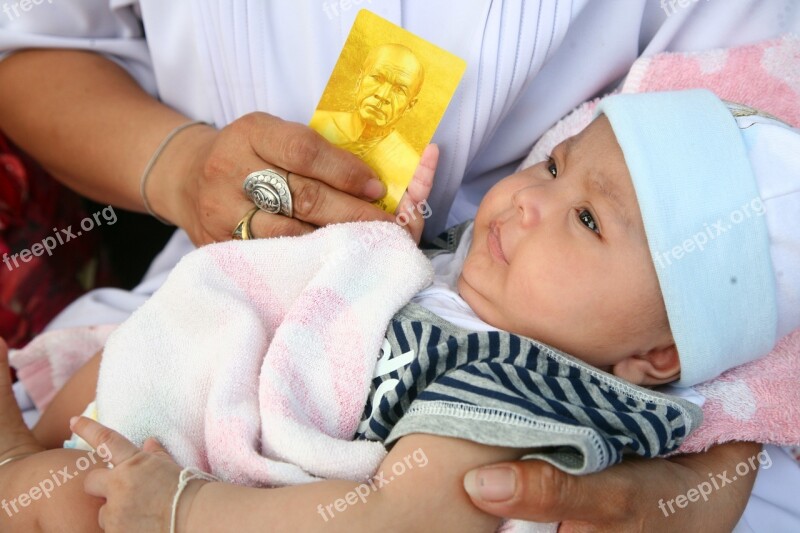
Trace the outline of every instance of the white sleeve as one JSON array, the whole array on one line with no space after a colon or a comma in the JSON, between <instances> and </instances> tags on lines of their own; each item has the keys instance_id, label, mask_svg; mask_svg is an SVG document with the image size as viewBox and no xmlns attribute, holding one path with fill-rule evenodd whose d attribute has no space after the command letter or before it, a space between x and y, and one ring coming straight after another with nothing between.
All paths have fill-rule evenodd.
<instances>
[{"instance_id":1,"label":"white sleeve","mask_svg":"<svg viewBox=\"0 0 800 533\"><path fill-rule=\"evenodd\" d=\"M100 53L113 60L128 71L145 90L155 95L156 89L151 60L139 12L138 0L9 0L2 3L0 17L0 60L4 59L12 52L28 48L55 48L88 50Z\"/></svg>"}]
</instances>

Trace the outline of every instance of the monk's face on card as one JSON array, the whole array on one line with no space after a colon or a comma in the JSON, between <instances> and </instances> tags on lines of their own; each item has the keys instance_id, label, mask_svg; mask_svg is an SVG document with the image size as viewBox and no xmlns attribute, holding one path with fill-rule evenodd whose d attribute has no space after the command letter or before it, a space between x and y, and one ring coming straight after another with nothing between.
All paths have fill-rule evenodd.
<instances>
[{"instance_id":1,"label":"monk's face on card","mask_svg":"<svg viewBox=\"0 0 800 533\"><path fill-rule=\"evenodd\" d=\"M377 47L371 51L365 62L363 71L358 85L357 98L358 113L363 121L375 127L384 128L393 126L403 115L408 110L414 106L424 77L422 65L411 51L402 45L390 44Z\"/></svg>"},{"instance_id":2,"label":"monk's face on card","mask_svg":"<svg viewBox=\"0 0 800 533\"><path fill-rule=\"evenodd\" d=\"M667 318L630 175L608 120L602 115L581 133L561 143L552 151L551 158L502 180L489 191L481 203L474 224L474 238L458 284L459 292L480 318L496 327L543 341L601 368L617 363L619 359L671 344Z\"/></svg>"}]
</instances>

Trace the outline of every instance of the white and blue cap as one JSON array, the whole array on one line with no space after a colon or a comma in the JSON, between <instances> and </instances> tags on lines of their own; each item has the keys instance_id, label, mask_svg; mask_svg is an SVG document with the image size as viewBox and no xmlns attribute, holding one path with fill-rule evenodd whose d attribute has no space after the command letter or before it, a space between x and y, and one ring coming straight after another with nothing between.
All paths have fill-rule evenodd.
<instances>
[{"instance_id":1,"label":"white and blue cap","mask_svg":"<svg viewBox=\"0 0 800 533\"><path fill-rule=\"evenodd\" d=\"M724 103L709 90L692 90L671 92L624 94L609 97L598 105L597 114L606 114L624 155L635 189L649 246L681 364L681 376L676 385L690 386L710 379L731 368L766 355L781 338L800 326L800 131L775 119L738 106Z\"/></svg>"}]
</instances>

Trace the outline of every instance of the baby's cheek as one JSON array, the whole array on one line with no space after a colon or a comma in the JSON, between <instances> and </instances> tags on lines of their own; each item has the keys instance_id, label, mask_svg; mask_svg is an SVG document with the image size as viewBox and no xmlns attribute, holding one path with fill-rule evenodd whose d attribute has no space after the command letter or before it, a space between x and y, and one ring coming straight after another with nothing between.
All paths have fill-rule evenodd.
<instances>
[{"instance_id":1,"label":"baby's cheek","mask_svg":"<svg viewBox=\"0 0 800 533\"><path fill-rule=\"evenodd\" d=\"M502 302L498 302L508 315L513 316L513 321L518 324L526 324L535 327L542 322L545 316L552 315L550 294L548 295L548 284L536 281L530 277L522 279L511 278L502 291Z\"/></svg>"}]
</instances>

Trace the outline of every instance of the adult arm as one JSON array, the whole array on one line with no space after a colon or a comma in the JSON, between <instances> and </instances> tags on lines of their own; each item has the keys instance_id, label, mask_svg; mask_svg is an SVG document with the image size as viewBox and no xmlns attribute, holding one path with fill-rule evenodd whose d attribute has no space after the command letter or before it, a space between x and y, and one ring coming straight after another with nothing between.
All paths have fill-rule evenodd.
<instances>
[{"instance_id":1,"label":"adult arm","mask_svg":"<svg viewBox=\"0 0 800 533\"><path fill-rule=\"evenodd\" d=\"M717 446L703 453L678 456L670 459L629 459L602 472L582 477L572 476L540 461L508 463L486 467L468 475L466 480L473 502L478 508L495 515L544 522L562 522L559 532L658 532L687 531L730 532L740 519L752 490L759 462L754 460L761 450L761 444L736 442ZM715 487L705 501L694 493L703 483ZM748 466L748 475L736 475L736 468L741 462ZM695 502L675 501L679 496L694 497ZM481 480L487 497L481 497L481 490L475 485Z\"/></svg>"},{"instance_id":2,"label":"adult arm","mask_svg":"<svg viewBox=\"0 0 800 533\"><path fill-rule=\"evenodd\" d=\"M259 489L236 486L225 483L192 481L182 497L178 509L177 532L260 531L368 531L380 529L395 531L494 531L500 523L499 519L481 512L470 503L461 481L468 469L494 461L518 457L524 451L482 445L459 439L412 433L400 439L385 458L372 482L326 481L276 489ZM85 486L87 493L107 499L98 519L108 533L123 531L163 531L169 529L172 502L180 469L153 440L145 444L145 451L139 450L117 433L89 419L79 418L71 427L97 449L103 447L110 453L113 470L99 470L87 476Z\"/></svg>"},{"instance_id":3,"label":"adult arm","mask_svg":"<svg viewBox=\"0 0 800 533\"><path fill-rule=\"evenodd\" d=\"M190 119L152 98L118 65L101 55L89 52L48 49L19 51L0 62L0 124L5 133L67 186L97 201L137 211L145 211L139 191L140 177L153 152L171 130ZM209 126L196 126L179 133L163 152L149 177L147 195L155 212L186 230L196 244L226 239L252 203L242 194L241 183L249 172L276 165L295 173L290 179L297 221L260 212L253 220L253 233L260 237L302 233L327 223L361 219L390 220L389 216L367 202L382 195L383 189L373 171L351 154L333 146L308 127L263 113L248 114L219 131Z\"/></svg>"},{"instance_id":4,"label":"adult arm","mask_svg":"<svg viewBox=\"0 0 800 533\"><path fill-rule=\"evenodd\" d=\"M462 484L462 476L476 466L520 456L521 450L484 446L467 441L430 435L412 434L401 438L384 460L372 482L328 481L278 489L254 489L222 483L191 482L178 506L178 531L260 531L268 523L271 531L356 531L388 528L394 531L494 531L500 521L473 506ZM630 460L601 473L582 477L570 477L541 462L509 463L526 482L517 502L527 511L521 518L544 522L563 521L560 531L730 531L736 523L755 479L754 470L733 480L739 463L758 464L749 460L757 454L761 446L742 442L720 446L708 453L663 460ZM87 493L107 499L99 517L106 531L163 530L169 522L171 503L180 469L154 441L147 441L144 451L137 449L120 435L84 417L71 426L93 446L109 449L115 469L93 472L86 481ZM658 504L683 495L691 499L691 492L712 477L730 480L709 494L708 501L674 507L676 512L666 517ZM498 490L490 482L484 486L487 491Z\"/></svg>"}]
</instances>

